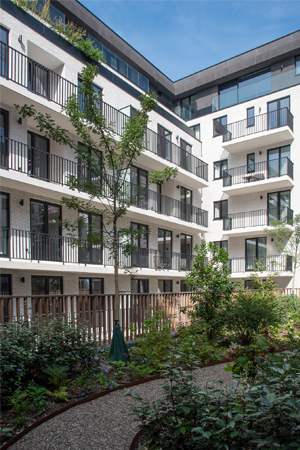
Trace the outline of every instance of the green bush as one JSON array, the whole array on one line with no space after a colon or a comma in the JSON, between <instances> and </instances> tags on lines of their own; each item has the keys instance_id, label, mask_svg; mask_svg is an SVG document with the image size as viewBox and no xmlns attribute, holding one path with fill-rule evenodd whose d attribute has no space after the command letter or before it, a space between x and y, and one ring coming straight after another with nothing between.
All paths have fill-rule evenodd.
<instances>
[{"instance_id":1,"label":"green bush","mask_svg":"<svg viewBox=\"0 0 300 450\"><path fill-rule=\"evenodd\" d=\"M275 293L276 287L272 277L268 276L266 281L260 280L257 274L253 274L252 280L256 290L252 291L246 288L243 288L237 291L235 296L229 305L226 314L226 323L229 330L233 332L240 343L244 345L249 345L256 334L260 334L264 330L279 326L282 320L278 304L278 299Z\"/></svg>"},{"instance_id":2,"label":"green bush","mask_svg":"<svg viewBox=\"0 0 300 450\"><path fill-rule=\"evenodd\" d=\"M287 354L270 355L259 367L259 376L249 382L230 387L225 387L221 384L207 385L202 387L196 386L193 373L185 371L169 364L163 376L167 378L166 384L162 386L163 396L157 401L153 403L143 400L138 394L132 395L140 404L132 408L141 423L139 427L145 431L144 438L144 448L181 450L185 449L194 450L252 450L260 448L269 449L300 449L300 401L298 393L300 386L299 363L299 352L297 355Z\"/></svg>"},{"instance_id":3,"label":"green bush","mask_svg":"<svg viewBox=\"0 0 300 450\"><path fill-rule=\"evenodd\" d=\"M0 380L3 394L8 394L18 389L25 387L27 383L35 377L39 378L46 366L56 364L67 367L69 372L79 364L83 367L87 368L91 367L94 361L95 351L95 344L87 339L87 329L83 326L76 328L73 322L65 322L60 319L56 319L40 330L37 325L24 321L10 323L5 326L0 328L0 338L1 342L0 355Z\"/></svg>"}]
</instances>

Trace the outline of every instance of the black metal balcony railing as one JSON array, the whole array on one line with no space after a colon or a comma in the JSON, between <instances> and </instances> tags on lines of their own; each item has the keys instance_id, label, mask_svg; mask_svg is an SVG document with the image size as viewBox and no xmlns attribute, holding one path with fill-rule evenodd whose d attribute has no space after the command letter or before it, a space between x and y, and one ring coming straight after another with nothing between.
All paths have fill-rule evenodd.
<instances>
[{"instance_id":1,"label":"black metal balcony railing","mask_svg":"<svg viewBox=\"0 0 300 450\"><path fill-rule=\"evenodd\" d=\"M280 208L271 208L262 210L250 211L232 214L228 214L228 216L223 218L223 230L226 231L237 229L260 226L266 226L270 225L272 221L280 220L281 222L288 223L293 219L293 211L288 207L282 207Z\"/></svg>"},{"instance_id":2,"label":"black metal balcony railing","mask_svg":"<svg viewBox=\"0 0 300 450\"><path fill-rule=\"evenodd\" d=\"M4 77L57 104L63 106L70 95L78 93L78 86L45 67L4 43L0 41L0 56L2 63L0 66L0 75ZM208 164L175 144L171 143L153 131L147 128L145 135L145 140L144 144L146 149L205 180L208 181ZM106 103L101 101L101 109L107 123L117 135L122 135L125 125L130 119L127 115Z\"/></svg>"},{"instance_id":3,"label":"black metal balcony railing","mask_svg":"<svg viewBox=\"0 0 300 450\"><path fill-rule=\"evenodd\" d=\"M4 228L0 228L0 257L12 259L17 259L39 261L59 262L71 264L88 264L108 266L114 266L114 261L109 249L98 244L91 245L83 241L79 247L71 237L52 235L14 229ZM121 268L129 267L146 268L158 270L190 270L192 267L193 255L173 252L167 252L153 249L143 248L136 248L132 255L127 256L123 254L122 249L119 250L119 259Z\"/></svg>"},{"instance_id":4,"label":"black metal balcony railing","mask_svg":"<svg viewBox=\"0 0 300 450\"><path fill-rule=\"evenodd\" d=\"M76 176L82 181L92 178L91 172L84 166L73 161L68 160L56 155L48 153L13 140L4 137L0 137L0 167L20 172L42 180L51 182L62 185L67 185L70 176ZM192 223L207 227L208 225L208 212L197 207L193 206L151 190L147 188L141 188L129 182L125 182L124 189L124 194L132 198L132 205L141 208L177 218ZM97 179L98 182L102 183L101 188L106 195L109 195L109 186L101 180Z\"/></svg>"},{"instance_id":5,"label":"black metal balcony railing","mask_svg":"<svg viewBox=\"0 0 300 450\"><path fill-rule=\"evenodd\" d=\"M249 271L253 271L257 268L258 264L262 266L265 271L272 272L279 272L292 271L292 257L285 255L273 255L271 256L266 256L258 258L252 257L246 257L234 258L230 259L230 267L232 273L241 273Z\"/></svg>"},{"instance_id":6,"label":"black metal balcony railing","mask_svg":"<svg viewBox=\"0 0 300 450\"><path fill-rule=\"evenodd\" d=\"M286 175L293 179L293 167L294 165L289 158L286 157L258 163L229 169L223 172L223 187L228 187L236 184L258 182L267 179L284 176Z\"/></svg>"},{"instance_id":7,"label":"black metal balcony railing","mask_svg":"<svg viewBox=\"0 0 300 450\"><path fill-rule=\"evenodd\" d=\"M223 132L223 142L228 142L235 139L262 132L282 127L287 125L293 132L293 116L288 108L283 108L278 110L268 112L251 118L251 122L247 119L231 123L224 127Z\"/></svg>"}]
</instances>

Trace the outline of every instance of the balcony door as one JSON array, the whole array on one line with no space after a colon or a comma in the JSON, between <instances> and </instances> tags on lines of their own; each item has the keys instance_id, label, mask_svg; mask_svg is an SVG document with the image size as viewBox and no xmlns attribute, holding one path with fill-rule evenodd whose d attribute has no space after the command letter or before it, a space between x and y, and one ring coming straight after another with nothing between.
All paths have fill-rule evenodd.
<instances>
[{"instance_id":1,"label":"balcony door","mask_svg":"<svg viewBox=\"0 0 300 450\"><path fill-rule=\"evenodd\" d=\"M4 110L5 109L0 109L0 167L3 168L8 169L8 111Z\"/></svg>"},{"instance_id":2,"label":"balcony door","mask_svg":"<svg viewBox=\"0 0 300 450\"><path fill-rule=\"evenodd\" d=\"M158 126L158 135L157 140L158 138L157 152L158 156L159 156L170 161L171 159L171 148L172 144L171 143L171 139L172 133L167 130L163 127L159 125Z\"/></svg>"},{"instance_id":3,"label":"balcony door","mask_svg":"<svg viewBox=\"0 0 300 450\"><path fill-rule=\"evenodd\" d=\"M180 214L180 218L185 221L189 222L191 221L192 211L192 192L191 190L181 186L180 189L180 199L181 203L180 207L181 209Z\"/></svg>"},{"instance_id":4,"label":"balcony door","mask_svg":"<svg viewBox=\"0 0 300 450\"><path fill-rule=\"evenodd\" d=\"M140 232L140 236L132 241L135 247L135 251L132 253L131 260L132 267L136 267L145 268L149 267L148 254L149 254L148 243L148 227L147 225L131 222L131 228L135 230Z\"/></svg>"},{"instance_id":5,"label":"balcony door","mask_svg":"<svg viewBox=\"0 0 300 450\"><path fill-rule=\"evenodd\" d=\"M288 174L288 161L290 158L290 145L286 146L268 150L268 178L283 176Z\"/></svg>"},{"instance_id":6,"label":"balcony door","mask_svg":"<svg viewBox=\"0 0 300 450\"><path fill-rule=\"evenodd\" d=\"M156 269L172 269L172 232L168 230L162 229L158 229L158 253L159 253L155 266Z\"/></svg>"},{"instance_id":7,"label":"balcony door","mask_svg":"<svg viewBox=\"0 0 300 450\"><path fill-rule=\"evenodd\" d=\"M40 64L28 58L28 89L32 91L37 94L50 99L50 71L46 68Z\"/></svg>"},{"instance_id":8,"label":"balcony door","mask_svg":"<svg viewBox=\"0 0 300 450\"><path fill-rule=\"evenodd\" d=\"M284 97L286 98L279 99L268 103L268 129L273 129L281 127L287 125L288 117L288 111L290 108L290 97Z\"/></svg>"},{"instance_id":9,"label":"balcony door","mask_svg":"<svg viewBox=\"0 0 300 450\"><path fill-rule=\"evenodd\" d=\"M61 254L62 242L60 221L61 219L61 206L39 201L31 200L30 207L30 214L32 238L31 246L32 250L32 259L38 260L55 261L61 261Z\"/></svg>"},{"instance_id":10,"label":"balcony door","mask_svg":"<svg viewBox=\"0 0 300 450\"><path fill-rule=\"evenodd\" d=\"M78 249L79 257L79 262L86 264L103 264L103 250L101 242L102 234L103 231L102 226L102 216L92 216L85 212L79 212L79 216L78 233L80 240L80 244ZM93 237L94 238L90 239L90 233L93 233Z\"/></svg>"},{"instance_id":11,"label":"balcony door","mask_svg":"<svg viewBox=\"0 0 300 450\"><path fill-rule=\"evenodd\" d=\"M180 266L180 270L190 270L192 265L192 252L193 248L192 241L192 236L190 235L185 234L181 233L181 253Z\"/></svg>"},{"instance_id":12,"label":"balcony door","mask_svg":"<svg viewBox=\"0 0 300 450\"><path fill-rule=\"evenodd\" d=\"M49 181L49 139L37 134L32 132L27 132L28 152L28 174L34 177L44 180Z\"/></svg>"},{"instance_id":13,"label":"balcony door","mask_svg":"<svg viewBox=\"0 0 300 450\"><path fill-rule=\"evenodd\" d=\"M7 78L8 76L8 35L9 31L5 28L1 26L0 27L0 75Z\"/></svg>"},{"instance_id":14,"label":"balcony door","mask_svg":"<svg viewBox=\"0 0 300 450\"><path fill-rule=\"evenodd\" d=\"M267 237L261 237L259 238L254 238L246 239L246 271L250 271L256 269L256 262L260 262L264 265L266 264L267 246Z\"/></svg>"},{"instance_id":15,"label":"balcony door","mask_svg":"<svg viewBox=\"0 0 300 450\"><path fill-rule=\"evenodd\" d=\"M161 293L168 293L173 292L173 284L172 280L158 280L158 292Z\"/></svg>"},{"instance_id":16,"label":"balcony door","mask_svg":"<svg viewBox=\"0 0 300 450\"><path fill-rule=\"evenodd\" d=\"M130 175L131 179L131 190L132 204L143 209L148 209L148 193L147 189L148 183L148 172L145 170L135 166L131 166L131 171Z\"/></svg>"},{"instance_id":17,"label":"balcony door","mask_svg":"<svg viewBox=\"0 0 300 450\"><path fill-rule=\"evenodd\" d=\"M270 225L272 221L281 221L287 223L289 219L288 214L290 206L290 191L280 191L282 192L268 193L268 224Z\"/></svg>"},{"instance_id":18,"label":"balcony door","mask_svg":"<svg viewBox=\"0 0 300 450\"><path fill-rule=\"evenodd\" d=\"M9 234L9 194L4 193L0 192L0 202L1 200L0 209L0 227L1 225L0 234L0 257L8 257L9 255L9 242L8 238Z\"/></svg>"},{"instance_id":19,"label":"balcony door","mask_svg":"<svg viewBox=\"0 0 300 450\"><path fill-rule=\"evenodd\" d=\"M191 171L192 165L192 146L186 142L184 140L180 139L180 166L185 169Z\"/></svg>"}]
</instances>

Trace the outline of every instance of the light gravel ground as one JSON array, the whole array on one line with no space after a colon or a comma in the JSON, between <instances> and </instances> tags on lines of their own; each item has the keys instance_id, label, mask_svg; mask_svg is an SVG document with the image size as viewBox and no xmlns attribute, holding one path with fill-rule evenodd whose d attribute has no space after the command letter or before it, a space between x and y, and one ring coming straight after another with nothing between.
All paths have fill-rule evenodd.
<instances>
[{"instance_id":1,"label":"light gravel ground","mask_svg":"<svg viewBox=\"0 0 300 450\"><path fill-rule=\"evenodd\" d=\"M77 406L53 418L30 432L9 449L14 450L128 450L132 440L137 431L135 417L128 410L128 406L134 403L131 398L121 396L125 391L117 391L88 403ZM223 370L227 363L197 370L197 383L220 380L229 384L232 380L231 373ZM158 386L166 380L156 380L131 388L131 391L151 400L158 398L162 393Z\"/></svg>"}]
</instances>

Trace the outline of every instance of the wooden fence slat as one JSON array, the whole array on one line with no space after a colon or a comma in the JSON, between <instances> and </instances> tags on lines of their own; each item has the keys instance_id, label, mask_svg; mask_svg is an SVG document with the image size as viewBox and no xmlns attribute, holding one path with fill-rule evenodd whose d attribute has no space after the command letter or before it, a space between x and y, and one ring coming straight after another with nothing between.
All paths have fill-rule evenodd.
<instances>
[{"instance_id":1,"label":"wooden fence slat","mask_svg":"<svg viewBox=\"0 0 300 450\"><path fill-rule=\"evenodd\" d=\"M96 313L97 315L96 306L96 298L97 297L93 296L92 303L93 307L92 308L92 320L93 328L93 338L94 342L97 342L97 338L96 321Z\"/></svg>"}]
</instances>

